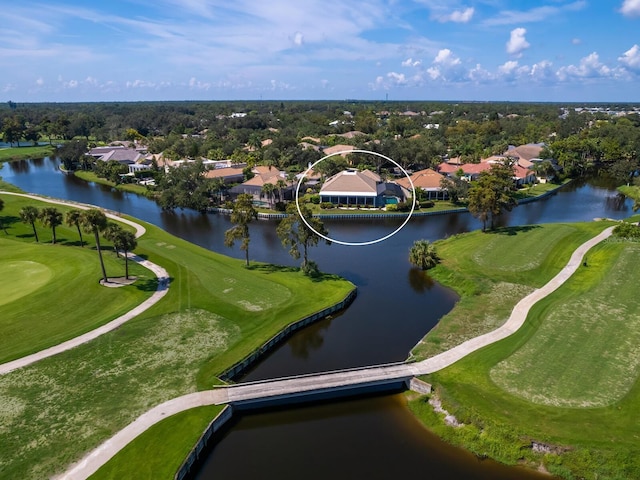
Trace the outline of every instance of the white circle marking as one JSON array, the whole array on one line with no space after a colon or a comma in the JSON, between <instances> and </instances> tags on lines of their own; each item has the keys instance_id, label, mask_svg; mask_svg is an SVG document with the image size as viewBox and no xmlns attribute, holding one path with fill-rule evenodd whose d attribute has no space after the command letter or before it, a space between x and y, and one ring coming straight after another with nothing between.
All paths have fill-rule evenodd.
<instances>
[{"instance_id":1,"label":"white circle marking","mask_svg":"<svg viewBox=\"0 0 640 480\"><path fill-rule=\"evenodd\" d=\"M327 155L314 163L306 169L299 180L296 188L295 197L296 206L301 219L310 230L320 237L330 242L348 246L362 246L371 245L386 240L401 230L409 221L415 209L416 203L416 193L414 185L409 175L403 167L394 160L382 154L376 152L365 150L353 149L355 150L346 150L337 152ZM391 162L399 168L409 180L413 196L412 208L404 222L395 230L386 236L371 241L361 242L349 242L337 240L319 233L311 226L302 214L299 202L299 189L307 173L314 167L321 162L333 156L340 155L344 153L362 153L375 155Z\"/></svg>"}]
</instances>

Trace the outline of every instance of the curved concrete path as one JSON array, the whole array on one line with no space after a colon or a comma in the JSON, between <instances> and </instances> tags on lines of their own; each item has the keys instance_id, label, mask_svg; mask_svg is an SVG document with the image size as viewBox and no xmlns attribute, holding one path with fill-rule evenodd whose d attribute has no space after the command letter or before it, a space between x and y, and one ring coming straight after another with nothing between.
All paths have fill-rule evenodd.
<instances>
[{"instance_id":1,"label":"curved concrete path","mask_svg":"<svg viewBox=\"0 0 640 480\"><path fill-rule=\"evenodd\" d=\"M151 426L172 415L195 407L290 394L314 389L374 382L378 379L402 379L435 372L451 365L466 356L482 348L507 337L518 330L524 323L531 307L537 302L557 289L581 266L583 258L587 251L611 235L614 227L610 227L577 248L564 268L546 284L522 299L514 308L508 320L498 329L467 341L445 352L420 362L372 367L327 373L233 385L212 390L194 393L175 398L150 410L71 466L65 473L54 478L69 480L84 480L94 473L129 443Z\"/></svg>"},{"instance_id":2,"label":"curved concrete path","mask_svg":"<svg viewBox=\"0 0 640 480\"><path fill-rule=\"evenodd\" d=\"M0 365L0 375L2 375L31 364L43 359L71 349L88 342L106 333L115 329L143 312L159 301L168 292L169 280L168 272L162 267L130 253L128 257L153 272L158 279L158 286L152 296L130 311L106 324L84 334L57 345L24 357ZM0 191L1 194L21 196L51 203L76 207L81 209L100 208L71 202L56 200L29 194ZM114 214L105 212L107 217L130 225L136 229L136 237L143 235L146 231L144 227L130 220L122 218Z\"/></svg>"}]
</instances>

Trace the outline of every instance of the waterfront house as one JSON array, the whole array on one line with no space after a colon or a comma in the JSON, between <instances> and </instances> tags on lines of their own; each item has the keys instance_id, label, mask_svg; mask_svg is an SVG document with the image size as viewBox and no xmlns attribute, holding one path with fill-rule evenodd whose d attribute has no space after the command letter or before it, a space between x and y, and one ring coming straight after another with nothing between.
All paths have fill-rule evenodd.
<instances>
[{"instance_id":1,"label":"waterfront house","mask_svg":"<svg viewBox=\"0 0 640 480\"><path fill-rule=\"evenodd\" d=\"M445 176L430 168L414 172L410 177L413 184L416 190L421 189L426 195L429 200L445 200L448 198L448 194L446 190L442 189L441 182ZM411 190L411 184L406 176L405 176L395 182L400 185L410 192Z\"/></svg>"},{"instance_id":2,"label":"waterfront house","mask_svg":"<svg viewBox=\"0 0 640 480\"><path fill-rule=\"evenodd\" d=\"M354 206L363 205L375 207L382 207L390 203L397 203L406 200L410 195L406 188L394 182L386 182L377 174L369 170L359 171L355 169L349 169L340 172L326 180L320 190L321 201L341 205Z\"/></svg>"},{"instance_id":3,"label":"waterfront house","mask_svg":"<svg viewBox=\"0 0 640 480\"><path fill-rule=\"evenodd\" d=\"M272 166L256 166L251 170L254 176L250 179L242 183L231 188L229 192L234 198L241 194L248 194L252 195L255 203L261 206L269 206L277 197L278 201L292 200L292 191L294 187L291 182L287 180L286 173ZM267 195L263 187L268 184L273 185L273 193L269 199L264 200Z\"/></svg>"}]
</instances>

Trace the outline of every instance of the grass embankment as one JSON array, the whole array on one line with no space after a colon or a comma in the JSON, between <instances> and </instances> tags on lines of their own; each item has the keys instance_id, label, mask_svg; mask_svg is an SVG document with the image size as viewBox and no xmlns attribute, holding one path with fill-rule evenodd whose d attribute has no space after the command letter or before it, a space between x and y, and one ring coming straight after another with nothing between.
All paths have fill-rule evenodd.
<instances>
[{"instance_id":1,"label":"grass embankment","mask_svg":"<svg viewBox=\"0 0 640 480\"><path fill-rule=\"evenodd\" d=\"M482 456L488 456L509 464L524 463L533 466L543 464L548 471L566 478L631 479L640 478L640 424L636 421L640 403L640 363L636 347L640 340L640 303L633 287L640 279L640 274L633 267L640 259L640 245L612 240L593 248L587 256L587 267L583 267L558 290L534 306L524 326L511 337L473 354L429 378L448 411L466 425L459 428L448 427L423 399L411 401L411 407L422 420L441 436ZM443 242L440 251L445 260L433 276L449 283L460 282L463 298L453 312L442 321L443 329L450 323L466 333L465 316L481 322L483 314L473 314L491 302L503 303L505 313L518 299L489 297L501 278L534 287L546 282L566 262L571 250L606 225L600 222L589 225L546 225L495 241L495 234L481 235L474 233ZM537 256L527 256L531 263L528 269L508 268L515 265L513 253L532 241L543 251ZM426 337L422 354L440 349L425 347L440 335L437 329ZM532 442L545 445L546 453L533 453Z\"/></svg>"},{"instance_id":2,"label":"grass embankment","mask_svg":"<svg viewBox=\"0 0 640 480\"><path fill-rule=\"evenodd\" d=\"M18 212L23 206L30 205L40 208L49 205L45 202L9 195L0 195L6 206L0 215L8 234L0 233L0 321L0 364L63 342L95 328L121 315L142 302L150 296L156 285L154 273L130 261L130 275L138 277L137 284L116 289L102 287L98 281L101 277L100 266L92 235L83 235L83 240L89 244L80 249L77 229L61 225L56 229L57 244L51 245L52 231L36 222L40 244L36 244L31 225L20 222ZM124 260L116 258L108 242L105 242L104 261L109 276L124 276ZM65 212L70 208L57 205L58 210Z\"/></svg>"},{"instance_id":3,"label":"grass embankment","mask_svg":"<svg viewBox=\"0 0 640 480\"><path fill-rule=\"evenodd\" d=\"M106 179L99 177L92 171L76 170L73 174L77 177L83 180L111 187L120 190L138 194L143 196L147 196L149 191L146 186L137 184L117 184Z\"/></svg>"},{"instance_id":4,"label":"grass embankment","mask_svg":"<svg viewBox=\"0 0 640 480\"><path fill-rule=\"evenodd\" d=\"M149 224L144 224L148 231L139 241L137 253L166 268L171 276L171 286L166 296L157 304L120 328L82 346L0 377L0 478L45 478L63 470L153 406L170 399L221 383L215 376L249 353L288 324L344 298L354 285L329 275L321 281L313 281L294 269L258 265L250 269L244 268L242 261L222 256L172 236ZM213 415L213 410L201 409L185 415L190 421L170 420L170 426L159 425L160 432L171 431L176 443L167 442L168 456L143 454L163 440L147 434L132 445L129 451L115 457L105 468L104 472L126 468L129 478L171 478ZM66 301L76 301L78 294ZM22 298L28 305L29 295Z\"/></svg>"},{"instance_id":5,"label":"grass embankment","mask_svg":"<svg viewBox=\"0 0 640 480\"><path fill-rule=\"evenodd\" d=\"M558 189L565 185L571 181L571 179L565 179L561 184L551 183L538 183L526 186L518 190L516 198L520 200L528 199L538 197L547 193Z\"/></svg>"},{"instance_id":6,"label":"grass embankment","mask_svg":"<svg viewBox=\"0 0 640 480\"><path fill-rule=\"evenodd\" d=\"M177 469L185 459L188 453L194 446L209 423L225 407L221 406L209 406L196 408L174 415L155 425L141 435L117 454L116 458L101 468L89 478L93 480L119 480L131 477L133 472L136 479L173 479ZM136 469L132 472L132 465Z\"/></svg>"},{"instance_id":7,"label":"grass embankment","mask_svg":"<svg viewBox=\"0 0 640 480\"><path fill-rule=\"evenodd\" d=\"M54 151L56 147L47 145L45 146L26 146L7 148L0 148L0 162L4 162L28 159L33 158L43 158L51 155Z\"/></svg>"}]
</instances>

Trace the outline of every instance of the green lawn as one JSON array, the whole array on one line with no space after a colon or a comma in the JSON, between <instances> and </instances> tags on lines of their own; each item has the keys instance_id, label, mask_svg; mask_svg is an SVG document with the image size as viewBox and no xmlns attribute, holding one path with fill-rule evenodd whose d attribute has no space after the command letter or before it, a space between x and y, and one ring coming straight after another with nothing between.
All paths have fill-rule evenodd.
<instances>
[{"instance_id":1,"label":"green lawn","mask_svg":"<svg viewBox=\"0 0 640 480\"><path fill-rule=\"evenodd\" d=\"M160 302L132 321L92 342L0 377L0 478L41 479L59 473L150 408L169 399L221 383L216 375L241 359L287 325L307 315L342 300L354 287L348 282L330 275L314 282L295 269L256 265L245 269L242 261L222 256L172 236L149 224L144 224L148 231L140 240L136 252L167 269L171 277L171 289ZM192 420L176 422L168 428L177 440L167 443L167 460L162 456L133 456L138 462L133 465L126 452L116 457L108 468L126 468L128 472L149 472L135 478L170 478L215 410L201 410L186 416ZM144 436L131 449L154 449L159 442L154 436ZM73 296L63 297L68 303L78 303L83 297L86 285L75 288ZM47 245L32 245L33 239L27 237L14 241L36 249L47 249ZM6 218L10 196L2 196L7 205L1 215ZM10 235L20 224L11 224ZM81 249L59 245L54 248ZM65 285L58 285L60 292L64 292Z\"/></svg>"},{"instance_id":2,"label":"green lawn","mask_svg":"<svg viewBox=\"0 0 640 480\"><path fill-rule=\"evenodd\" d=\"M106 464L90 477L93 480L118 480L134 477L138 479L173 479L176 472L182 464L200 437L202 433L214 417L223 410L223 406L210 406L192 409L170 417L155 425L145 432L119 452L114 460ZM131 467L137 467L134 471Z\"/></svg>"},{"instance_id":3,"label":"green lawn","mask_svg":"<svg viewBox=\"0 0 640 480\"><path fill-rule=\"evenodd\" d=\"M460 428L447 427L440 416L433 413L422 398L411 400L411 409L434 431L452 443L464 446L479 455L486 455L511 464L527 464L535 468L543 463L548 471L564 478L613 479L640 479L640 425L636 419L640 403L640 361L636 352L640 337L640 306L635 289L640 275L634 267L640 260L640 245L609 241L594 248L588 255L588 267L583 267L561 288L534 306L521 330L506 339L469 356L450 367L429 377L446 409L466 425ZM483 241L464 236L447 242L440 251L445 260L439 274L446 278L460 280L478 299L473 308L482 309L496 298L487 296L487 286L496 283L502 264L496 256L497 268L465 267L479 264L464 246L475 245L477 251L482 251ZM535 286L554 274L547 259L555 256L554 266L561 267L569 257L567 252L597 232L585 228L589 224L575 224L576 232L565 237L555 232L555 245L523 281ZM464 293L461 302L442 323L455 322L464 334L466 327L464 317L473 313L464 303L470 295ZM554 453L538 454L531 451L532 440L547 445ZM567 225L541 225L542 229L566 229ZM519 234L511 236L513 250L520 244ZM504 272L504 278L522 275L526 272ZM439 335L436 330L424 339L427 344ZM600 231L605 226L601 221L594 224ZM509 250L509 244L500 245L505 253ZM452 260L450 255L462 257Z\"/></svg>"},{"instance_id":4,"label":"green lawn","mask_svg":"<svg viewBox=\"0 0 640 480\"><path fill-rule=\"evenodd\" d=\"M436 242L436 248L443 261L429 274L441 283L455 289L461 294L461 298L454 309L442 319L416 347L412 353L418 359L426 358L446 350L467 340L497 328L507 320L513 308L518 301L536 288L541 287L565 265L575 248L604 229L610 222L570 224L550 224L507 228L485 233L477 231L455 236Z\"/></svg>"},{"instance_id":5,"label":"green lawn","mask_svg":"<svg viewBox=\"0 0 640 480\"><path fill-rule=\"evenodd\" d=\"M116 184L104 178L98 177L94 172L90 171L77 170L73 172L75 176L89 182L92 182L108 186L115 188L119 190L126 191L137 194L145 196L149 191L146 186L137 184Z\"/></svg>"},{"instance_id":6,"label":"green lawn","mask_svg":"<svg viewBox=\"0 0 640 480\"><path fill-rule=\"evenodd\" d=\"M0 162L20 160L34 158L43 158L51 155L54 151L55 147L47 145L45 146L25 146L9 148L0 148Z\"/></svg>"},{"instance_id":7,"label":"green lawn","mask_svg":"<svg viewBox=\"0 0 640 480\"><path fill-rule=\"evenodd\" d=\"M31 227L20 223L17 219L19 209L25 205L33 205L40 208L46 203L8 195L1 195L6 206L0 215L9 235L0 234L0 329L0 363L15 359L65 341L95 328L123 314L149 297L155 287L155 276L148 270L130 261L130 274L139 278L136 284L116 289L102 287L99 283L101 272L97 253L91 243L83 248L75 246L79 238L76 230L63 226L57 228L58 244L51 245L51 230L37 225L41 243L36 245ZM104 256L107 272L111 276L124 276L124 260L117 258L109 247ZM58 210L65 211L65 207L60 206ZM86 240L94 240L87 236Z\"/></svg>"},{"instance_id":8,"label":"green lawn","mask_svg":"<svg viewBox=\"0 0 640 480\"><path fill-rule=\"evenodd\" d=\"M602 407L610 405L622 399L637 381L640 371L640 357L637 352L640 341L640 299L635 289L626 285L640 281L640 276L637 272L637 263L640 259L640 245L631 243L608 243L589 253L588 266L577 274L558 292L545 300L543 312L537 312L543 321L525 345L512 355L492 368L490 374L493 381L505 390L532 402L552 406L581 407Z\"/></svg>"}]
</instances>

